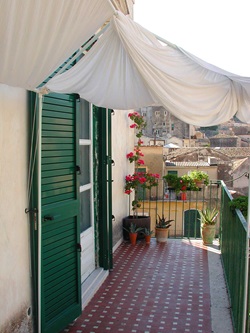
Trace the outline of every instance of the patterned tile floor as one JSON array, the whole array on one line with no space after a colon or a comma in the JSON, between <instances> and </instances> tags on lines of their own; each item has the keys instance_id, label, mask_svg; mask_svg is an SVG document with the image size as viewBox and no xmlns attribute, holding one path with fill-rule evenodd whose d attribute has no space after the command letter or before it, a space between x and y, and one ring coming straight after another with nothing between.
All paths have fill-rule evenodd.
<instances>
[{"instance_id":1,"label":"patterned tile floor","mask_svg":"<svg viewBox=\"0 0 250 333\"><path fill-rule=\"evenodd\" d=\"M207 252L201 241L175 240L169 239L167 244L158 244L154 238L148 246L142 240L133 246L126 242L122 243L114 255L114 268L104 283L84 310L80 317L63 331L69 333L103 333L107 332L116 333L160 333L164 332L187 333L211 333L210 295Z\"/></svg>"}]
</instances>

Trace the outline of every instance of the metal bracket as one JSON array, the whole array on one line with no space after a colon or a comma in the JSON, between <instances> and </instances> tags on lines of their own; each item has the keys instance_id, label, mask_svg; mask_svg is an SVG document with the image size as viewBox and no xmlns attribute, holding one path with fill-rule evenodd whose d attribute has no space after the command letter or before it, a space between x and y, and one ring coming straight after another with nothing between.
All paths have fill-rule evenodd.
<instances>
[{"instance_id":1,"label":"metal bracket","mask_svg":"<svg viewBox=\"0 0 250 333\"><path fill-rule=\"evenodd\" d=\"M38 211L38 209L36 208L28 209L30 208L25 208L25 212L27 215L30 211L31 212L37 213Z\"/></svg>"}]
</instances>

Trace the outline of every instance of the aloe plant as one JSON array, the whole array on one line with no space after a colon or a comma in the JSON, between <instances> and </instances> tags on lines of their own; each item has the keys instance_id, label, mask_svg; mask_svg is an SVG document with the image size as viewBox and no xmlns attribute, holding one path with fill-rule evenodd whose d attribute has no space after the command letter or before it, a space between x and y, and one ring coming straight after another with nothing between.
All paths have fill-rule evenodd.
<instances>
[{"instance_id":1,"label":"aloe plant","mask_svg":"<svg viewBox=\"0 0 250 333\"><path fill-rule=\"evenodd\" d=\"M145 236L146 235L152 235L153 234L153 230L151 230L147 228L145 228L143 232Z\"/></svg>"},{"instance_id":2,"label":"aloe plant","mask_svg":"<svg viewBox=\"0 0 250 333\"><path fill-rule=\"evenodd\" d=\"M144 230L144 228L138 227L135 225L137 224L131 223L129 227L130 228L127 228L123 227L123 229L130 233L138 233L140 231Z\"/></svg>"},{"instance_id":3,"label":"aloe plant","mask_svg":"<svg viewBox=\"0 0 250 333\"><path fill-rule=\"evenodd\" d=\"M200 215L200 219L201 223L203 226L208 225L215 225L216 223L216 219L218 215L219 211L215 208L208 208L208 207L202 210L199 210Z\"/></svg>"},{"instance_id":4,"label":"aloe plant","mask_svg":"<svg viewBox=\"0 0 250 333\"><path fill-rule=\"evenodd\" d=\"M175 221L173 220L168 220L164 217L164 213L161 218L159 215L160 214L156 214L158 215L158 220L156 222L156 227L159 228L169 228L171 226L171 222Z\"/></svg>"}]
</instances>

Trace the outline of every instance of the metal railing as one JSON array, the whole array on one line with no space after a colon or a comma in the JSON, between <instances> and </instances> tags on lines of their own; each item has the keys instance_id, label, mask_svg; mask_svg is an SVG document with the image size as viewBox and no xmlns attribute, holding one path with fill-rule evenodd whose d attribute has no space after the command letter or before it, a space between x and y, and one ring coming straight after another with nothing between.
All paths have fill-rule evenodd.
<instances>
[{"instance_id":1,"label":"metal railing","mask_svg":"<svg viewBox=\"0 0 250 333\"><path fill-rule=\"evenodd\" d=\"M174 189L169 189L164 181L165 180L159 180L159 185L155 189L154 187L150 190L142 190L140 194L142 201L141 207L139 210L139 214L143 215L147 215L151 217L151 229L155 231L155 226L158 216L162 217L162 215L169 220L174 220L169 230L169 236L172 238L200 238L200 216L199 211L207 207L214 207L218 209L220 208L220 199L221 197L220 182L212 180L208 186L203 185L198 191L188 191L176 193ZM219 234L220 218L218 216L217 225L217 235Z\"/></svg>"},{"instance_id":2,"label":"metal railing","mask_svg":"<svg viewBox=\"0 0 250 333\"><path fill-rule=\"evenodd\" d=\"M221 221L220 241L222 260L231 306L231 310L234 328L236 333L250 332L249 323L249 307L250 303L249 292L249 286L248 263L249 259L248 257L249 241L247 229L247 223L241 212L238 210L231 210L229 204L232 198L224 183L222 181Z\"/></svg>"}]
</instances>

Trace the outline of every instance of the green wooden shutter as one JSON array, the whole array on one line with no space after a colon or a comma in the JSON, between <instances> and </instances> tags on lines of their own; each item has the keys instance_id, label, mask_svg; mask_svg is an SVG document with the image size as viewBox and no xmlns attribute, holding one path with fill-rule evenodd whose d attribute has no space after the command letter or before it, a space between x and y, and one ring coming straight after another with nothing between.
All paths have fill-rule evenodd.
<instances>
[{"instance_id":1,"label":"green wooden shutter","mask_svg":"<svg viewBox=\"0 0 250 333\"><path fill-rule=\"evenodd\" d=\"M76 109L77 101L75 95L48 94L44 99L42 117L42 173L41 177L42 187L42 210L41 261L41 325L43 333L54 333L58 332L81 313L80 253L78 247L80 243L78 183L76 169L78 157L76 147L77 134L76 125Z\"/></svg>"},{"instance_id":2,"label":"green wooden shutter","mask_svg":"<svg viewBox=\"0 0 250 333\"><path fill-rule=\"evenodd\" d=\"M106 269L113 269L112 236L112 168L111 145L111 123L112 111L107 109L94 106L93 109L93 136L94 140L93 145L93 153L95 157L94 162L94 185L95 207L95 217L96 229L98 233L97 249L96 249L99 254L98 258L100 266Z\"/></svg>"},{"instance_id":3,"label":"green wooden shutter","mask_svg":"<svg viewBox=\"0 0 250 333\"><path fill-rule=\"evenodd\" d=\"M200 238L200 222L199 218L200 216L198 210L192 209L184 212L184 237L188 237Z\"/></svg>"}]
</instances>

